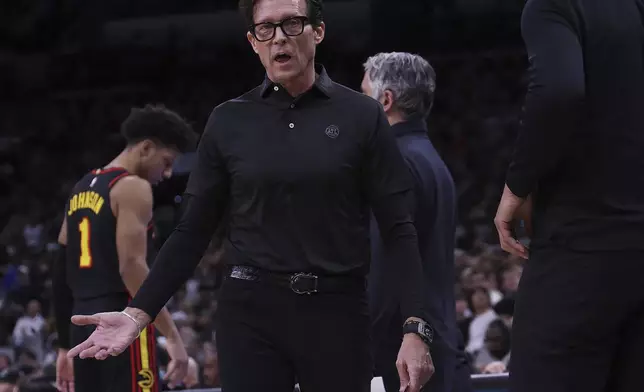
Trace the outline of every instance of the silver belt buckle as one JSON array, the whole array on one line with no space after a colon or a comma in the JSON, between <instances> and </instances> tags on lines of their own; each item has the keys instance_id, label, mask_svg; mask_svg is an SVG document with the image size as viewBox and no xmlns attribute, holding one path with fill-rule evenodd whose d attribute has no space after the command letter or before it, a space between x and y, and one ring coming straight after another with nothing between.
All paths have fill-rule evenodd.
<instances>
[{"instance_id":1,"label":"silver belt buckle","mask_svg":"<svg viewBox=\"0 0 644 392\"><path fill-rule=\"evenodd\" d=\"M297 294L303 295L304 294L310 295L310 294L318 292L318 276L310 273L295 273L290 278L290 286L291 290ZM309 288L305 286L311 286ZM308 284L305 282L309 282Z\"/></svg>"}]
</instances>

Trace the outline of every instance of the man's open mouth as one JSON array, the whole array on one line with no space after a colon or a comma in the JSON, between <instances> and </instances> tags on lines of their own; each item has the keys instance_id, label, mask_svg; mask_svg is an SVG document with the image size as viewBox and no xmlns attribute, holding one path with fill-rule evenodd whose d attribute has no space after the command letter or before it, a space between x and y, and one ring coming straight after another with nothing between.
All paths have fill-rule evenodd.
<instances>
[{"instance_id":1,"label":"man's open mouth","mask_svg":"<svg viewBox=\"0 0 644 392\"><path fill-rule=\"evenodd\" d=\"M278 62L279 63L285 63L289 61L292 57L291 55L284 53L278 53L278 54L274 56L274 61Z\"/></svg>"}]
</instances>

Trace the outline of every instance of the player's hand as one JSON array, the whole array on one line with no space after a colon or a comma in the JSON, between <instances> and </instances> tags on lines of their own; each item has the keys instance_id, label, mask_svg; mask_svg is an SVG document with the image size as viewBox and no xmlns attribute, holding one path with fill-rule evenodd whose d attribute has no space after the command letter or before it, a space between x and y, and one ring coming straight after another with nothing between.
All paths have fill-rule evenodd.
<instances>
[{"instance_id":1,"label":"player's hand","mask_svg":"<svg viewBox=\"0 0 644 392\"><path fill-rule=\"evenodd\" d=\"M168 365L167 372L164 378L170 388L174 388L182 383L188 372L189 358L185 346L181 340L167 339L166 348L171 360Z\"/></svg>"},{"instance_id":2,"label":"player's hand","mask_svg":"<svg viewBox=\"0 0 644 392\"><path fill-rule=\"evenodd\" d=\"M526 208L522 208L526 200L514 195L506 185L504 188L503 194L494 221L498 234L501 246L503 250L521 258L528 259L528 249L516 239L512 235L512 226L518 215Z\"/></svg>"},{"instance_id":3,"label":"player's hand","mask_svg":"<svg viewBox=\"0 0 644 392\"><path fill-rule=\"evenodd\" d=\"M403 341L398 356L396 364L400 380L400 392L419 392L422 387L429 381L435 370L431 356L428 347L422 339L416 334L409 333L404 335Z\"/></svg>"},{"instance_id":4,"label":"player's hand","mask_svg":"<svg viewBox=\"0 0 644 392\"><path fill-rule=\"evenodd\" d=\"M68 350L64 349L59 349L56 362L56 387L58 391L65 392L75 392L74 381L73 360L67 357Z\"/></svg>"},{"instance_id":5,"label":"player's hand","mask_svg":"<svg viewBox=\"0 0 644 392\"><path fill-rule=\"evenodd\" d=\"M73 348L68 352L67 357L72 358L78 355L81 359L90 358L101 360L107 359L110 355L115 356L120 354L135 341L139 334L136 324L128 317L120 312L108 312L106 313L99 313L92 315L74 315L71 320L73 324L81 326L90 325L96 325L95 331L90 335L88 339Z\"/></svg>"},{"instance_id":6,"label":"player's hand","mask_svg":"<svg viewBox=\"0 0 644 392\"><path fill-rule=\"evenodd\" d=\"M187 388L192 388L198 385L199 381L199 366L195 360L191 356L189 359L187 374L183 380L183 385Z\"/></svg>"}]
</instances>

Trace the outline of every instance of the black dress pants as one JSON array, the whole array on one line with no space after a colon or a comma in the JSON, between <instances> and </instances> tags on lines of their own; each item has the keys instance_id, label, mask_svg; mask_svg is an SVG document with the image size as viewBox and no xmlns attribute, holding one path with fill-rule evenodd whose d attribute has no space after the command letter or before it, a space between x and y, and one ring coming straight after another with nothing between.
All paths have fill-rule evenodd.
<instances>
[{"instance_id":1,"label":"black dress pants","mask_svg":"<svg viewBox=\"0 0 644 392\"><path fill-rule=\"evenodd\" d=\"M644 392L644 251L577 252L557 247L531 249L531 255L522 276L516 300L512 334L512 346L510 366L511 392Z\"/></svg>"},{"instance_id":2,"label":"black dress pants","mask_svg":"<svg viewBox=\"0 0 644 392\"><path fill-rule=\"evenodd\" d=\"M331 293L297 294L286 287L277 286L267 281L251 281L227 277L222 285L216 317L216 339L223 392L292 392L297 381L302 392L369 392L372 375L372 364L370 348L370 322L365 290L351 293Z\"/></svg>"}]
</instances>

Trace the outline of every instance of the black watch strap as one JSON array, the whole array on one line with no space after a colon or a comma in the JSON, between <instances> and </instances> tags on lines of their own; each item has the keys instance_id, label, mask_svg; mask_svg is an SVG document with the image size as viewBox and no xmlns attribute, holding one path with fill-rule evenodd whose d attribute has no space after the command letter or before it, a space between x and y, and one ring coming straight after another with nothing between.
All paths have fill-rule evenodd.
<instances>
[{"instance_id":1,"label":"black watch strap","mask_svg":"<svg viewBox=\"0 0 644 392\"><path fill-rule=\"evenodd\" d=\"M403 334L414 333L418 335L428 346L433 342L434 332L432 327L427 323L423 321L411 320L405 323L403 327Z\"/></svg>"}]
</instances>

